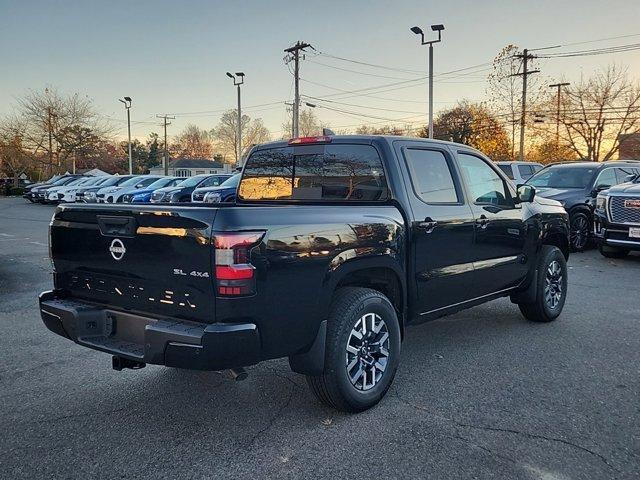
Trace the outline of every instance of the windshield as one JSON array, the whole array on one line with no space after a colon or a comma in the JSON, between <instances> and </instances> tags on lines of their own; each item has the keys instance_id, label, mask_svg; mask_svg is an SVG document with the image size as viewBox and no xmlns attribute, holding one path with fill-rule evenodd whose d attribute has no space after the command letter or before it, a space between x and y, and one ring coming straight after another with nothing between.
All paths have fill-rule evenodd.
<instances>
[{"instance_id":1,"label":"windshield","mask_svg":"<svg viewBox=\"0 0 640 480\"><path fill-rule=\"evenodd\" d=\"M111 181L111 177L105 176L107 177L102 177L97 180L93 185L95 186L102 185L106 184L110 179Z\"/></svg>"},{"instance_id":2,"label":"windshield","mask_svg":"<svg viewBox=\"0 0 640 480\"><path fill-rule=\"evenodd\" d=\"M144 178L139 176L134 176L136 177L129 178L129 179L118 184L118 185L122 187L133 186L144 180Z\"/></svg>"},{"instance_id":3,"label":"windshield","mask_svg":"<svg viewBox=\"0 0 640 480\"><path fill-rule=\"evenodd\" d=\"M60 178L51 184L53 186L59 186L67 184L77 177L62 177Z\"/></svg>"},{"instance_id":4,"label":"windshield","mask_svg":"<svg viewBox=\"0 0 640 480\"><path fill-rule=\"evenodd\" d=\"M43 183L47 184L51 184L56 182L62 177L59 175L54 175L54 176L45 182Z\"/></svg>"},{"instance_id":5,"label":"windshield","mask_svg":"<svg viewBox=\"0 0 640 480\"><path fill-rule=\"evenodd\" d=\"M561 166L553 167L553 166L542 170L531 177L526 183L535 187L548 188L570 188L583 189L588 186L597 168L589 166Z\"/></svg>"},{"instance_id":6,"label":"windshield","mask_svg":"<svg viewBox=\"0 0 640 480\"><path fill-rule=\"evenodd\" d=\"M83 177L79 177L81 178L77 178L65 184L67 186L81 185L82 184L87 181L87 179Z\"/></svg>"},{"instance_id":7,"label":"windshield","mask_svg":"<svg viewBox=\"0 0 640 480\"><path fill-rule=\"evenodd\" d=\"M233 188L237 187L241 178L241 174L239 173L232 176L226 180L222 183L221 183L219 187Z\"/></svg>"},{"instance_id":8,"label":"windshield","mask_svg":"<svg viewBox=\"0 0 640 480\"><path fill-rule=\"evenodd\" d=\"M176 179L171 177L164 177L162 178L156 179L154 182L148 185L148 189L157 189L172 185L172 182L175 182Z\"/></svg>"},{"instance_id":9,"label":"windshield","mask_svg":"<svg viewBox=\"0 0 640 480\"><path fill-rule=\"evenodd\" d=\"M177 185L177 186L182 187L192 187L196 186L206 178L207 177L201 176L195 176L187 179Z\"/></svg>"}]
</instances>

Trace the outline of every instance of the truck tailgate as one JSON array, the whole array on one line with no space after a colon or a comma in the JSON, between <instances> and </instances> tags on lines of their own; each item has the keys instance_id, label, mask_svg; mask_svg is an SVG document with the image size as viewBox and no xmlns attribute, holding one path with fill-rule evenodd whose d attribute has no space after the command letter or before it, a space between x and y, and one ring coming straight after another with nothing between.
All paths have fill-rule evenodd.
<instances>
[{"instance_id":1,"label":"truck tailgate","mask_svg":"<svg viewBox=\"0 0 640 480\"><path fill-rule=\"evenodd\" d=\"M213 249L211 245L211 229L217 210L213 208L201 208L170 206L75 205L59 207L51 221L50 236L51 254L55 269L55 286L75 298L161 317L181 318L211 323L215 317L215 296L212 275Z\"/></svg>"}]
</instances>

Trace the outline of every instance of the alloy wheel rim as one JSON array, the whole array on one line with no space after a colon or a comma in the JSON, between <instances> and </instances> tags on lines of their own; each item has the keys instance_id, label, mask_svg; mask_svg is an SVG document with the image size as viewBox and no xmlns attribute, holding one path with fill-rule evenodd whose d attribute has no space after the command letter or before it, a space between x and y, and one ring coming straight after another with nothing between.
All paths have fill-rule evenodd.
<instances>
[{"instance_id":1,"label":"alloy wheel rim","mask_svg":"<svg viewBox=\"0 0 640 480\"><path fill-rule=\"evenodd\" d=\"M348 338L346 348L346 372L351 383L357 390L366 391L376 386L384 375L390 355L389 348L390 341L388 328L383 318L374 313L367 313L356 322Z\"/></svg>"},{"instance_id":2,"label":"alloy wheel rim","mask_svg":"<svg viewBox=\"0 0 640 480\"><path fill-rule=\"evenodd\" d=\"M553 309L557 308L562 298L563 292L563 277L562 270L558 261L554 259L548 266L545 278L545 286L544 291L545 297L545 301L550 308Z\"/></svg>"},{"instance_id":3,"label":"alloy wheel rim","mask_svg":"<svg viewBox=\"0 0 640 480\"><path fill-rule=\"evenodd\" d=\"M588 238L589 228L588 222L586 218L582 216L578 216L572 223L572 226L570 234L571 242L574 247L578 249L583 248L586 244Z\"/></svg>"}]
</instances>

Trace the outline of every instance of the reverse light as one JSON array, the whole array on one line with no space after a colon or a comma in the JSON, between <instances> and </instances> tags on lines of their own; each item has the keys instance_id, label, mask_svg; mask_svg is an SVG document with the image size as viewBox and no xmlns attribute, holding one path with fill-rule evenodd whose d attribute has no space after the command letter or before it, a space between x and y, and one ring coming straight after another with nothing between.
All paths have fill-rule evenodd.
<instances>
[{"instance_id":1,"label":"reverse light","mask_svg":"<svg viewBox=\"0 0 640 480\"><path fill-rule=\"evenodd\" d=\"M325 143L331 143L331 137L327 136L313 136L311 137L301 137L290 139L288 143L290 145L318 144Z\"/></svg>"},{"instance_id":2,"label":"reverse light","mask_svg":"<svg viewBox=\"0 0 640 480\"><path fill-rule=\"evenodd\" d=\"M213 235L215 250L215 269L216 291L218 296L222 297L254 295L256 291L255 276L255 268L250 261L250 252L263 238L265 232L217 232Z\"/></svg>"}]
</instances>

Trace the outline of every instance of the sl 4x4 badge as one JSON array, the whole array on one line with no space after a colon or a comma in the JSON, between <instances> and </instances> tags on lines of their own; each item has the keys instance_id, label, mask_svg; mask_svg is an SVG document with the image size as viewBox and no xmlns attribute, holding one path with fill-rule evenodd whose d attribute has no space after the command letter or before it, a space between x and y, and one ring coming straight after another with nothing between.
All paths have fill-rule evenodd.
<instances>
[{"instance_id":1,"label":"sl 4x4 badge","mask_svg":"<svg viewBox=\"0 0 640 480\"><path fill-rule=\"evenodd\" d=\"M190 276L204 278L209 278L209 274L208 272L196 271L192 271L188 273L186 273L181 269L175 268L173 269L173 273L174 275L183 276Z\"/></svg>"}]
</instances>

